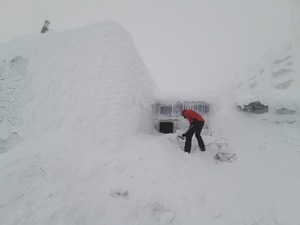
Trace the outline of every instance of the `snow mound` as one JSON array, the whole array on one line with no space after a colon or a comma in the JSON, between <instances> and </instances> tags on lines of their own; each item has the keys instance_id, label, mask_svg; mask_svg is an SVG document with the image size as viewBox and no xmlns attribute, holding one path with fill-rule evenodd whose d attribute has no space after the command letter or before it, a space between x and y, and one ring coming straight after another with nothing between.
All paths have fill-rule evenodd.
<instances>
[{"instance_id":1,"label":"snow mound","mask_svg":"<svg viewBox=\"0 0 300 225\"><path fill-rule=\"evenodd\" d=\"M296 123L300 121L300 92L298 91L299 87L299 76L295 70L297 63L293 54L293 49L291 43L285 43L276 50L268 52L257 66L251 68L244 77L244 80L240 81L237 86L237 91L235 101L236 105L242 108L254 102L259 102L264 105L268 106L269 110L268 118L278 123Z\"/></svg>"},{"instance_id":2,"label":"snow mound","mask_svg":"<svg viewBox=\"0 0 300 225\"><path fill-rule=\"evenodd\" d=\"M14 40L0 46L0 127L6 132L1 132L0 141L8 140L13 134L25 139L45 131L65 127L80 130L86 137L103 144L119 145L126 135L140 131L141 121L153 101L153 92L155 85L140 57L129 33L119 24L112 22L106 22L79 29L60 32L54 32L18 40ZM143 124L144 129L151 125Z\"/></svg>"}]
</instances>

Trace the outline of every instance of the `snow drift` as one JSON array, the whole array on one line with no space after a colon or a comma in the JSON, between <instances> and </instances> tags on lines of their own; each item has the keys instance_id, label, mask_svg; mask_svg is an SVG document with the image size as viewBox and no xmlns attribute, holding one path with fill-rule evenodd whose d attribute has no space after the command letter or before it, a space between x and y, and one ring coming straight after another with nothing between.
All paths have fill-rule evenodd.
<instances>
[{"instance_id":1,"label":"snow drift","mask_svg":"<svg viewBox=\"0 0 300 225\"><path fill-rule=\"evenodd\" d=\"M0 125L1 129L0 138L4 140L11 139L15 137L26 138L43 132L50 129L54 130L63 126L81 131L84 136L102 144L112 144L118 147L126 135L133 134L141 130L140 123L144 129L149 128L150 122L146 113L151 106L153 98L154 83L140 57L128 32L118 24L113 22L93 25L82 29L49 33L20 40L15 40L2 46L0 50Z\"/></svg>"},{"instance_id":2,"label":"snow drift","mask_svg":"<svg viewBox=\"0 0 300 225\"><path fill-rule=\"evenodd\" d=\"M270 113L267 118L278 123L299 123L300 119L300 108L299 75L295 69L298 65L292 50L293 50L291 43L286 43L273 50L268 52L257 65L253 66L246 71L242 79L239 78L236 87L236 96L235 100L236 104L242 108L252 102L259 102L265 105L269 106Z\"/></svg>"}]
</instances>

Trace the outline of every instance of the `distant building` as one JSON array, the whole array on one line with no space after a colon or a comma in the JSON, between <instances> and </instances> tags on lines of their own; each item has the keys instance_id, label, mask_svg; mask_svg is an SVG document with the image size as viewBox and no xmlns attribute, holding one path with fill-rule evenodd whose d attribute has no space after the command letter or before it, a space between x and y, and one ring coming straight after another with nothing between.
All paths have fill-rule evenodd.
<instances>
[{"instance_id":1,"label":"distant building","mask_svg":"<svg viewBox=\"0 0 300 225\"><path fill-rule=\"evenodd\" d=\"M208 135L209 133L209 105L207 102L199 101L178 101L174 103L167 103L162 101L157 103L153 105L154 117L155 115L154 121L154 125L157 131L164 133L174 133L178 130L187 130L190 124L181 114L183 109L190 109L195 111L201 114L206 121L202 133Z\"/></svg>"}]
</instances>

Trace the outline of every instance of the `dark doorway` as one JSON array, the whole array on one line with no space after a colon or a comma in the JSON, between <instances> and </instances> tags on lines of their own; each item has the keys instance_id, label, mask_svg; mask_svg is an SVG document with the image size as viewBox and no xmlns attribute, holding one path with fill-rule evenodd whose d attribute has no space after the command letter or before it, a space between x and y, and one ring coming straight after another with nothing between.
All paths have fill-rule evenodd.
<instances>
[{"instance_id":1,"label":"dark doorway","mask_svg":"<svg viewBox=\"0 0 300 225\"><path fill-rule=\"evenodd\" d=\"M160 121L159 132L164 133L173 133L174 131L174 126L173 122L161 122Z\"/></svg>"}]
</instances>

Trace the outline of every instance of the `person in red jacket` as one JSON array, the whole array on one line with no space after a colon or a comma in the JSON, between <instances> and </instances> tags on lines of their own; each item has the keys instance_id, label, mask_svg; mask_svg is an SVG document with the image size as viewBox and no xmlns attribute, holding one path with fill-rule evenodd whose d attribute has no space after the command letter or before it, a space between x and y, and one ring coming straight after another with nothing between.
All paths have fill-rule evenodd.
<instances>
[{"instance_id":1,"label":"person in red jacket","mask_svg":"<svg viewBox=\"0 0 300 225\"><path fill-rule=\"evenodd\" d=\"M184 109L182 112L182 116L187 119L190 123L190 126L188 130L183 134L182 133L182 137L186 137L184 151L190 153L191 149L192 136L195 134L196 137L201 151L205 151L205 145L201 136L202 135L200 135L205 122L204 118L198 113L192 110L190 110Z\"/></svg>"}]
</instances>

